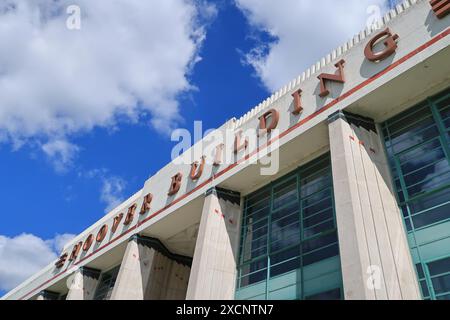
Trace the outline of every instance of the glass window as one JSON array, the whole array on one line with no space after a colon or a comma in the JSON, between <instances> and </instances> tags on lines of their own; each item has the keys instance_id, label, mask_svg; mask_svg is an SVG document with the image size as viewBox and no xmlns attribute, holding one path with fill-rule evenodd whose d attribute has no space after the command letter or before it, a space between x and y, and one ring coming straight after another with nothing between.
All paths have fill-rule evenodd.
<instances>
[{"instance_id":1,"label":"glass window","mask_svg":"<svg viewBox=\"0 0 450 320\"><path fill-rule=\"evenodd\" d=\"M450 274L449 274L442 276L433 278L432 281L434 290L436 294L446 293L450 292Z\"/></svg>"},{"instance_id":2,"label":"glass window","mask_svg":"<svg viewBox=\"0 0 450 320\"><path fill-rule=\"evenodd\" d=\"M432 276L441 274L448 273L450 272L450 257L445 259L444 259L429 263L428 262L428 267L429 271Z\"/></svg>"},{"instance_id":3,"label":"glass window","mask_svg":"<svg viewBox=\"0 0 450 320\"><path fill-rule=\"evenodd\" d=\"M119 270L120 270L120 266L118 266L106 272L102 273L95 295L94 300L109 300L111 296L116 280Z\"/></svg>"},{"instance_id":4,"label":"glass window","mask_svg":"<svg viewBox=\"0 0 450 320\"><path fill-rule=\"evenodd\" d=\"M427 263L427 266L434 294L437 300L448 300L450 297L450 257L449 257L435 261Z\"/></svg>"},{"instance_id":5,"label":"glass window","mask_svg":"<svg viewBox=\"0 0 450 320\"><path fill-rule=\"evenodd\" d=\"M317 294L306 297L306 300L340 300L341 298L341 290L342 289L338 288L336 289L335 289Z\"/></svg>"},{"instance_id":6,"label":"glass window","mask_svg":"<svg viewBox=\"0 0 450 320\"><path fill-rule=\"evenodd\" d=\"M450 88L439 94L430 98L425 102L409 109L382 124L384 139L390 167L398 197L399 204L405 223L406 230L410 234L409 239L410 247L414 257L421 290L424 299L436 299L441 300L450 298L450 258L437 260L433 262L423 261L423 257L430 259L446 256L450 256L450 125Z\"/></svg>"},{"instance_id":7,"label":"glass window","mask_svg":"<svg viewBox=\"0 0 450 320\"><path fill-rule=\"evenodd\" d=\"M241 269L241 275L240 286L243 287L265 280L267 276L267 259L261 260L244 265Z\"/></svg>"},{"instance_id":8,"label":"glass window","mask_svg":"<svg viewBox=\"0 0 450 320\"><path fill-rule=\"evenodd\" d=\"M337 277L336 282L341 283L338 243L334 214L333 191L330 159L328 154L300 168L296 171L247 197L245 203L240 254L239 278L238 282L237 295L240 299L264 296L297 299L304 286L302 268L328 260L332 266L324 265L326 278L331 273ZM335 297L332 293L328 294L325 292L317 298L325 299ZM338 259L329 260L334 257Z\"/></svg>"}]
</instances>

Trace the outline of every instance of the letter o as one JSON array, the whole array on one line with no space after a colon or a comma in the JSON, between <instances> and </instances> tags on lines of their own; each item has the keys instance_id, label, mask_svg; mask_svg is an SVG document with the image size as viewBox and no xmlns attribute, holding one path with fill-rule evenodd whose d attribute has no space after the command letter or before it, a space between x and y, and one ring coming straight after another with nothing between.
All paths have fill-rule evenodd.
<instances>
[{"instance_id":1,"label":"letter o","mask_svg":"<svg viewBox=\"0 0 450 320\"><path fill-rule=\"evenodd\" d=\"M108 226L106 224L104 225L103 225L97 234L96 239L97 242L102 242L106 236L108 230Z\"/></svg>"},{"instance_id":2,"label":"letter o","mask_svg":"<svg viewBox=\"0 0 450 320\"><path fill-rule=\"evenodd\" d=\"M94 238L95 237L91 234L90 234L85 241L83 247L83 251L88 251L90 248L93 242Z\"/></svg>"}]
</instances>

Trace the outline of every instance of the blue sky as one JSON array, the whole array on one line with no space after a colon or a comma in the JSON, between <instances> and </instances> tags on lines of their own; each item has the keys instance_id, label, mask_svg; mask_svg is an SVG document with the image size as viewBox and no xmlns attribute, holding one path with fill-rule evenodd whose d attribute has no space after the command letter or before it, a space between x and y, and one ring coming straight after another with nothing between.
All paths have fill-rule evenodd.
<instances>
[{"instance_id":1,"label":"blue sky","mask_svg":"<svg viewBox=\"0 0 450 320\"><path fill-rule=\"evenodd\" d=\"M185 9L179 13L179 18L164 26L165 31L149 29L140 33L141 24L127 26L128 19L115 19L115 7L107 9L92 4L103 0L61 1L57 10L46 0L32 8L21 8L18 0L9 0L0 5L0 37L16 39L0 46L0 200L2 207L0 230L0 295L52 260L65 242L102 217L106 211L141 188L146 179L170 161L171 150L176 143L170 141L170 130L180 127L192 130L194 121L201 120L205 129L218 127L228 119L240 116L264 99L273 91L363 28L369 16L367 9L374 4L385 11L384 0L322 0L326 13L313 3L320 2L287 0L281 1L232 0L206 1L168 0L164 9L153 10L163 2L150 0L142 9L140 1L128 1L129 10L156 12L162 16L167 12ZM68 18L63 7L75 2L90 15L81 18L81 29L69 31L61 36L57 22ZM102 14L110 28L126 27L135 38L127 36L125 50L106 29L101 32L94 14ZM27 23L28 10L39 10L45 23ZM30 49L28 45L37 41L29 35L33 28L41 32L41 41ZM86 33L91 30L89 45L107 38L102 46L85 46ZM81 77L77 80L59 75L68 69ZM155 82L134 80L147 77L155 77ZM320 14L329 22L325 25L315 16ZM117 76L117 83L102 85ZM75 46L66 52L60 45ZM351 10L343 8L343 3L350 4ZM346 17L333 16L336 11ZM30 67L26 61L36 59ZM93 76L95 81L84 86ZM92 74L85 71L92 67Z\"/></svg>"}]
</instances>

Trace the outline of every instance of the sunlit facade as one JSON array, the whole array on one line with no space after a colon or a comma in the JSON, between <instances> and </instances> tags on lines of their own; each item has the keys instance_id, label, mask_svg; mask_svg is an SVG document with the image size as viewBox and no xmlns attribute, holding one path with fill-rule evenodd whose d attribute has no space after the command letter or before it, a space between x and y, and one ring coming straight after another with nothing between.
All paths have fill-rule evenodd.
<instances>
[{"instance_id":1,"label":"sunlit facade","mask_svg":"<svg viewBox=\"0 0 450 320\"><path fill-rule=\"evenodd\" d=\"M365 30L332 52L239 119L231 119L214 132L220 134L233 133L232 143L217 143L208 136L190 148L195 156L189 161L172 162L146 181L143 188L67 244L57 260L7 294L2 299L41 300L161 300L165 299L274 300L450 300L450 77L450 16L447 1L407 1L396 5L373 30ZM269 174L264 172L267 157L276 170ZM249 144L248 130L257 132L255 145ZM232 155L231 161L225 160L227 152Z\"/></svg>"}]
</instances>

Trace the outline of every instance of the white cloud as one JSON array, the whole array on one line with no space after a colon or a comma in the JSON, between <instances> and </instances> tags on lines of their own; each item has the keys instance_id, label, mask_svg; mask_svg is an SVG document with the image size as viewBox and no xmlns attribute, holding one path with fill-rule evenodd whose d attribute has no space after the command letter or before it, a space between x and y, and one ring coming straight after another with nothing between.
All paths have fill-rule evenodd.
<instances>
[{"instance_id":1,"label":"white cloud","mask_svg":"<svg viewBox=\"0 0 450 320\"><path fill-rule=\"evenodd\" d=\"M67 170L72 164L76 155L79 151L79 147L65 140L52 140L42 145L41 147L43 151L49 158L53 164L54 167L57 172L63 172Z\"/></svg>"},{"instance_id":2,"label":"white cloud","mask_svg":"<svg viewBox=\"0 0 450 320\"><path fill-rule=\"evenodd\" d=\"M74 234L69 234L65 233L67 234L58 234L52 239L47 241L48 244L51 245L58 254L63 251L64 246L74 239L77 236Z\"/></svg>"},{"instance_id":3,"label":"white cloud","mask_svg":"<svg viewBox=\"0 0 450 320\"><path fill-rule=\"evenodd\" d=\"M55 154L59 162L65 162L76 149L68 143L60 143L72 134L92 130L95 126L115 127L122 120L137 121L148 115L154 128L165 134L181 118L177 97L193 88L188 78L193 65L199 60L199 48L205 36L205 23L215 15L214 7L198 0L117 0L113 1L93 0L2 0L0 4L0 113L0 141L27 141L32 137L48 147L43 149L48 155ZM81 9L81 30L70 30L66 27L67 7L76 3Z\"/></svg>"},{"instance_id":4,"label":"white cloud","mask_svg":"<svg viewBox=\"0 0 450 320\"><path fill-rule=\"evenodd\" d=\"M102 202L106 203L105 213L109 212L123 202L124 199L123 194L126 184L125 180L121 178L113 176L114 177L108 177L104 176L102 179L102 185L100 198Z\"/></svg>"},{"instance_id":5,"label":"white cloud","mask_svg":"<svg viewBox=\"0 0 450 320\"><path fill-rule=\"evenodd\" d=\"M104 168L98 168L85 171L79 171L77 175L81 178L90 179L95 179L101 182L100 195L100 199L106 206L103 212L107 213L119 205L125 200L124 193L127 184L125 180L118 176L111 174L108 169Z\"/></svg>"},{"instance_id":6,"label":"white cloud","mask_svg":"<svg viewBox=\"0 0 450 320\"><path fill-rule=\"evenodd\" d=\"M367 20L373 18L374 12L374 5L379 7L381 13L385 8L385 0L283 0L276 1L268 0L235 0L237 5L247 18L254 31L262 31L267 33L276 40L269 43L262 43L245 54L245 62L253 66L258 76L269 91L275 91L297 76L308 67L356 34L362 29L366 27Z\"/></svg>"},{"instance_id":7,"label":"white cloud","mask_svg":"<svg viewBox=\"0 0 450 320\"><path fill-rule=\"evenodd\" d=\"M44 240L36 236L25 233L12 238L0 235L0 290L10 290L43 268L56 259L64 244L73 239L74 235L67 234L57 235L54 239Z\"/></svg>"}]
</instances>

